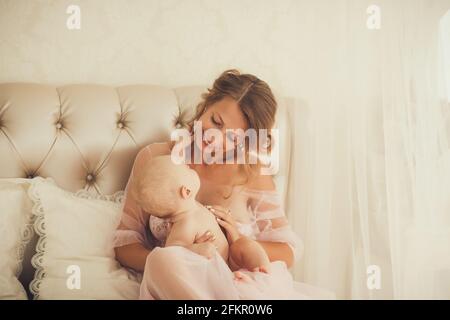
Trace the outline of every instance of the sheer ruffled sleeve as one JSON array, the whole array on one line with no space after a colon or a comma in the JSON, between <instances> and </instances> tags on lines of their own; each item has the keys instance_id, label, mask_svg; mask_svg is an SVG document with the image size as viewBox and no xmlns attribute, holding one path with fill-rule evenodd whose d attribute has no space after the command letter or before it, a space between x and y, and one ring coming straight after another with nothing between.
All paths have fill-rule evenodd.
<instances>
[{"instance_id":1,"label":"sheer ruffled sleeve","mask_svg":"<svg viewBox=\"0 0 450 320\"><path fill-rule=\"evenodd\" d=\"M255 239L261 241L280 242L287 243L293 250L295 260L300 259L303 253L303 242L292 229L286 217L282 199L280 194L276 191L245 189L245 193L248 199L248 208L252 215L255 227L254 234Z\"/></svg>"},{"instance_id":2,"label":"sheer ruffled sleeve","mask_svg":"<svg viewBox=\"0 0 450 320\"><path fill-rule=\"evenodd\" d=\"M148 248L152 247L149 233L147 229L148 225L149 214L142 210L142 209L135 201L132 197L130 191L133 185L134 177L138 174L140 170L151 158L150 144L140 150L135 158L130 177L124 190L125 196L120 223L115 233L114 240L114 247L118 247L134 243L141 243Z\"/></svg>"}]
</instances>

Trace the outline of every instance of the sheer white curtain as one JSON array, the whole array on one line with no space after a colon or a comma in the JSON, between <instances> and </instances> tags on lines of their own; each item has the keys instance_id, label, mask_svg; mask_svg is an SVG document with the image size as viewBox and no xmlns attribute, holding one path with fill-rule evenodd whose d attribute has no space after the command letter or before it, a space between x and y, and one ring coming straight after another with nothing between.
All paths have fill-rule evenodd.
<instances>
[{"instance_id":1,"label":"sheer white curtain","mask_svg":"<svg viewBox=\"0 0 450 320\"><path fill-rule=\"evenodd\" d=\"M310 45L316 46L318 70L327 70L311 80L315 89L301 93L303 98L292 112L294 135L292 176L288 204L289 217L294 227L304 240L305 252L303 259L293 270L297 279L334 290L339 298L370 299L450 298L450 108L447 98L443 48L439 31L440 21L450 6L449 0L383 0L377 1L349 0L330 2L318 1L311 9L311 15L318 17L311 31L330 35L325 39L314 39ZM380 9L380 30L369 30L366 23L370 15L366 10L373 3ZM379 267L381 284L379 289L369 289L367 285L367 268L373 265Z\"/></svg>"}]
</instances>

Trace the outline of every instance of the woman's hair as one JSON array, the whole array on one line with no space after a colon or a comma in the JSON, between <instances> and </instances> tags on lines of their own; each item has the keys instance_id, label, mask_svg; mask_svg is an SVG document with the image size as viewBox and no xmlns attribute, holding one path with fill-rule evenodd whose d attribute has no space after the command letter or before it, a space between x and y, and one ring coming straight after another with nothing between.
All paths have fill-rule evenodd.
<instances>
[{"instance_id":1,"label":"woman's hair","mask_svg":"<svg viewBox=\"0 0 450 320\"><path fill-rule=\"evenodd\" d=\"M191 120L187 123L188 128L192 130L194 122L199 119L209 106L227 97L234 99L238 104L246 120L249 129L255 129L257 134L257 144L259 147L259 129L267 129L268 136L270 140L270 130L274 125L277 106L277 103L271 90L267 83L251 74L241 74L238 70L232 69L223 72L214 82L212 88L208 88L206 93L202 94L202 100L197 106L195 114ZM261 165L260 160L255 164L249 163L249 144L248 137L246 137L244 145L245 164L241 164L246 175L246 180L243 184L247 183L250 178L258 173ZM270 142L267 148L270 153Z\"/></svg>"}]
</instances>

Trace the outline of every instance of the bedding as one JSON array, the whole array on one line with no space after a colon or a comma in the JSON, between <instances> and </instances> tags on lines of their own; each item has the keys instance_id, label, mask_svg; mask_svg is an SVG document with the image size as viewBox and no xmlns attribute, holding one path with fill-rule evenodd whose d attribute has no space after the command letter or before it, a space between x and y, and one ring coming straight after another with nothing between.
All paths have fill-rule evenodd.
<instances>
[{"instance_id":1,"label":"bedding","mask_svg":"<svg viewBox=\"0 0 450 320\"><path fill-rule=\"evenodd\" d=\"M69 192L58 187L52 178L45 179L38 176L33 182L28 191L29 196L33 203L32 212L35 217L34 228L39 236L35 254L32 259L32 263L36 270L34 278L30 285L30 289L35 299L137 299L139 295L139 287L140 283L139 274L121 267L115 258L113 243L114 232L118 224L122 209L123 192L119 192L109 196L101 195L93 195L82 189L75 193Z\"/></svg>"},{"instance_id":2,"label":"bedding","mask_svg":"<svg viewBox=\"0 0 450 320\"><path fill-rule=\"evenodd\" d=\"M0 299L27 299L26 291L18 279L21 273L25 249L33 235L33 216L31 212L31 203L27 193L30 183L30 179L18 178L12 179L0 179L0 283Z\"/></svg>"}]
</instances>

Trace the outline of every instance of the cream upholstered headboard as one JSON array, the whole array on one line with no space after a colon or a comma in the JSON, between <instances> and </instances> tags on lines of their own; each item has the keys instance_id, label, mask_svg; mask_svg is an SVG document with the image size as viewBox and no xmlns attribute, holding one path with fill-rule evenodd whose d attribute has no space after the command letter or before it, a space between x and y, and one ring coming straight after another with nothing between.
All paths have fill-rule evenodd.
<instances>
[{"instance_id":1,"label":"cream upholstered headboard","mask_svg":"<svg viewBox=\"0 0 450 320\"><path fill-rule=\"evenodd\" d=\"M94 193L110 194L124 189L135 157L139 149L150 143L169 140L171 130L191 116L206 87L196 86L176 88L175 89L152 85L135 85L115 87L91 84L79 84L56 87L48 85L24 83L5 83L0 85L0 178L29 177L37 176L52 177L58 185L67 190L74 191L84 188ZM288 185L290 146L287 99L278 98L277 126L280 130L280 170L275 179L278 188L284 196Z\"/></svg>"},{"instance_id":2,"label":"cream upholstered headboard","mask_svg":"<svg viewBox=\"0 0 450 320\"><path fill-rule=\"evenodd\" d=\"M40 84L18 83L0 84L0 178L20 178L37 176L52 177L59 186L72 192L84 188L93 193L111 194L125 188L136 155L140 149L150 143L169 140L171 130L191 117L200 97L207 87L193 86L174 89L151 85L136 85L116 87L88 84L69 85L58 87ZM290 139L288 99L277 98L279 106L276 126L280 131L280 171L275 177L275 182L279 191L286 197L289 173ZM27 290L34 273L31 258L35 252L37 236L35 236L26 249L22 272L20 280Z\"/></svg>"}]
</instances>

